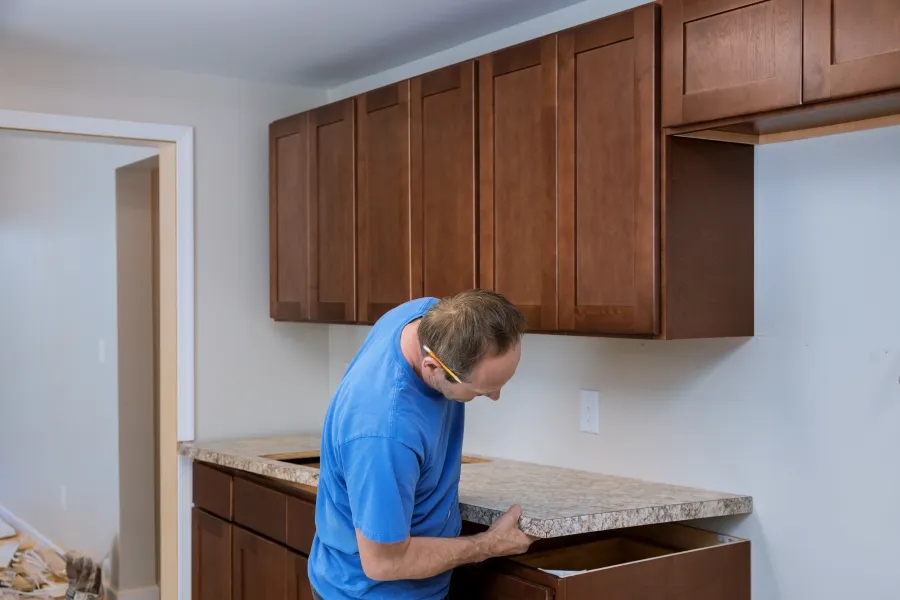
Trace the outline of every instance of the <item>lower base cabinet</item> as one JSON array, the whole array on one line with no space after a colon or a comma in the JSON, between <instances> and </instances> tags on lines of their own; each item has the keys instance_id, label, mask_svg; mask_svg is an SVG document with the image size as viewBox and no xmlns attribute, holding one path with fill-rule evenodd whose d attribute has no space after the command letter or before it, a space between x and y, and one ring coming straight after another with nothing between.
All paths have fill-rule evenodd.
<instances>
[{"instance_id":1,"label":"lower base cabinet","mask_svg":"<svg viewBox=\"0 0 900 600\"><path fill-rule=\"evenodd\" d=\"M494 559L456 569L452 577L450 598L461 600L750 600L750 541L673 523L538 540L525 555ZM281 482L234 470L195 463L193 525L193 600L313 600L307 573L307 558L315 532L314 495ZM485 527L465 522L462 534L468 535L483 531Z\"/></svg>"},{"instance_id":2,"label":"lower base cabinet","mask_svg":"<svg viewBox=\"0 0 900 600\"><path fill-rule=\"evenodd\" d=\"M526 555L492 560L458 569L454 572L451 595L454 600L589 600L750 600L750 542L678 524L662 524L536 542Z\"/></svg>"}]
</instances>

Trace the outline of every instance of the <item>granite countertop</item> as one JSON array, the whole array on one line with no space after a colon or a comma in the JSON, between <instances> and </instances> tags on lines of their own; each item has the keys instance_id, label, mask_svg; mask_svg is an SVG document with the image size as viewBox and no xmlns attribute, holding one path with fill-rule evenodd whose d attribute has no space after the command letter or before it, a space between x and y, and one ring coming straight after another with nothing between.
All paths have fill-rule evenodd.
<instances>
[{"instance_id":1,"label":"granite countertop","mask_svg":"<svg viewBox=\"0 0 900 600\"><path fill-rule=\"evenodd\" d=\"M669 522L752 513L752 498L745 495L725 493L503 459L477 457L476 462L463 462L459 489L462 520L489 526L514 504L520 504L524 511L519 525L529 535L546 538ZM318 452L320 443L319 436L284 436L267 438L181 443L179 454L198 460L313 487L318 486L318 468L281 462L263 456Z\"/></svg>"}]
</instances>

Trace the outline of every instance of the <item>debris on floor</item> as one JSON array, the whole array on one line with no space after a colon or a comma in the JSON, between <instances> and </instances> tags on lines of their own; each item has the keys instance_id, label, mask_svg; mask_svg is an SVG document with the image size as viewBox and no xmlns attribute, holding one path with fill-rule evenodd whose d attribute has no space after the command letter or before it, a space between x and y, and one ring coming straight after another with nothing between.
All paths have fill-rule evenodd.
<instances>
[{"instance_id":1,"label":"debris on floor","mask_svg":"<svg viewBox=\"0 0 900 600\"><path fill-rule=\"evenodd\" d=\"M0 564L0 600L18 600L22 598L61 598L65 597L69 582L66 559L50 548L39 547L28 535L18 532L7 523L0 518Z\"/></svg>"}]
</instances>

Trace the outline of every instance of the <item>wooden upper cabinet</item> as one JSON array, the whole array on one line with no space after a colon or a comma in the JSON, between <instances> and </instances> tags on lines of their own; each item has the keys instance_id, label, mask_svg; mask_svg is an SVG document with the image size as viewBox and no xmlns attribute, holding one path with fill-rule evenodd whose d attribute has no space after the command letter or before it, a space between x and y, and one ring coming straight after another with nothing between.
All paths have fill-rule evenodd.
<instances>
[{"instance_id":1,"label":"wooden upper cabinet","mask_svg":"<svg viewBox=\"0 0 900 600\"><path fill-rule=\"evenodd\" d=\"M658 245L658 114L656 94L658 6L651 3L559 34L559 330L619 334L656 334L659 326Z\"/></svg>"},{"instance_id":2,"label":"wooden upper cabinet","mask_svg":"<svg viewBox=\"0 0 900 600\"><path fill-rule=\"evenodd\" d=\"M363 94L357 100L358 145L357 164L358 205L358 322L373 323L390 309L421 294L421 277L412 278L411 261L421 250L412 247L410 223L410 117L409 82L405 81Z\"/></svg>"},{"instance_id":3,"label":"wooden upper cabinet","mask_svg":"<svg viewBox=\"0 0 900 600\"><path fill-rule=\"evenodd\" d=\"M666 0L663 4L663 99L662 126L673 126L761 112L799 105L802 99L803 0ZM847 0L848 5L858 0Z\"/></svg>"},{"instance_id":4,"label":"wooden upper cabinet","mask_svg":"<svg viewBox=\"0 0 900 600\"><path fill-rule=\"evenodd\" d=\"M803 91L804 101L808 102L868 93L900 87L900 3L896 0L804 0L804 74Z\"/></svg>"},{"instance_id":5,"label":"wooden upper cabinet","mask_svg":"<svg viewBox=\"0 0 900 600\"><path fill-rule=\"evenodd\" d=\"M274 122L270 127L270 312L272 318L279 320L309 320L311 313L310 309L308 257L309 251L308 213L309 209L309 146L308 113L303 113Z\"/></svg>"},{"instance_id":6,"label":"wooden upper cabinet","mask_svg":"<svg viewBox=\"0 0 900 600\"><path fill-rule=\"evenodd\" d=\"M356 210L354 99L348 99L313 110L309 113L310 157L309 177L310 197L308 220L309 226L309 240L310 318L315 321L334 322L354 322L356 318L356 237L355 232Z\"/></svg>"},{"instance_id":7,"label":"wooden upper cabinet","mask_svg":"<svg viewBox=\"0 0 900 600\"><path fill-rule=\"evenodd\" d=\"M480 59L479 113L480 151L480 286L503 294L523 312L530 330L555 330L557 326L556 164L557 70L557 38L553 35L510 48Z\"/></svg>"},{"instance_id":8,"label":"wooden upper cabinet","mask_svg":"<svg viewBox=\"0 0 900 600\"><path fill-rule=\"evenodd\" d=\"M475 155L476 105L475 64L470 61L416 77L411 83L411 170L413 238L412 273L413 288L426 295L440 298L477 286L477 232L476 228L477 188Z\"/></svg>"}]
</instances>

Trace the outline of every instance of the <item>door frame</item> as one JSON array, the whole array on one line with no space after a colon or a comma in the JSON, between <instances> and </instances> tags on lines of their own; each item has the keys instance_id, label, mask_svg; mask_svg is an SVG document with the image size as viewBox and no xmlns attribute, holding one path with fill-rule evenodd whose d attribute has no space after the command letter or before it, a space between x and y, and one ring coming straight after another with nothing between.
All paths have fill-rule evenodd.
<instances>
[{"instance_id":1,"label":"door frame","mask_svg":"<svg viewBox=\"0 0 900 600\"><path fill-rule=\"evenodd\" d=\"M159 149L160 175L159 195L160 309L160 407L159 450L160 478L157 491L160 497L159 532L160 600L189 600L191 587L191 461L178 454L179 442L195 440L195 398L194 205L194 127L0 109L0 129L79 137L119 144L155 147Z\"/></svg>"}]
</instances>

